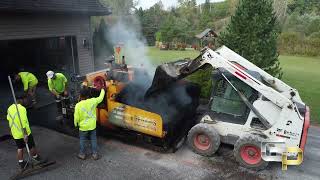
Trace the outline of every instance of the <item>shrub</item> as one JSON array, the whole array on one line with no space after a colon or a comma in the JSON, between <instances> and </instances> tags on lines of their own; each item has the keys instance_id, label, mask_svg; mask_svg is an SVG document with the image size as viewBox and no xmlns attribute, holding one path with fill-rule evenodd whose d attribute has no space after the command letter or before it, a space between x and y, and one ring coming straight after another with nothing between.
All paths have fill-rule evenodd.
<instances>
[{"instance_id":1,"label":"shrub","mask_svg":"<svg viewBox=\"0 0 320 180\"><path fill-rule=\"evenodd\" d=\"M320 46L320 32L316 32L311 34L308 38L306 38L302 35L300 33L294 32L285 32L280 35L278 41L278 50L283 54L301 55L308 56L319 56L320 54L320 50L319 52Z\"/></svg>"},{"instance_id":2,"label":"shrub","mask_svg":"<svg viewBox=\"0 0 320 180\"><path fill-rule=\"evenodd\" d=\"M208 99L211 95L213 82L212 81L212 73L213 69L212 67L208 67L210 68L202 69L198 70L197 72L189 76L190 77L186 78L192 82L199 84L201 88L201 95L200 93L201 98L205 98Z\"/></svg>"},{"instance_id":3,"label":"shrub","mask_svg":"<svg viewBox=\"0 0 320 180\"><path fill-rule=\"evenodd\" d=\"M315 38L320 39L320 30L319 32L315 32L311 34L308 38L311 39L317 39Z\"/></svg>"}]
</instances>

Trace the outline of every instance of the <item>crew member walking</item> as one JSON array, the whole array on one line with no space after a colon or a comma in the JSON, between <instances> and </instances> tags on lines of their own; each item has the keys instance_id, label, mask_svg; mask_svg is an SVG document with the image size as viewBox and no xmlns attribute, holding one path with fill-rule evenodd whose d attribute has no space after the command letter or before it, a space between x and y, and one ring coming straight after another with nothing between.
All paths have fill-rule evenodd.
<instances>
[{"instance_id":1,"label":"crew member walking","mask_svg":"<svg viewBox=\"0 0 320 180\"><path fill-rule=\"evenodd\" d=\"M89 98L89 93L87 89L82 89L80 92L80 102L77 103L75 107L74 118L74 123L75 127L79 127L80 148L80 152L77 157L84 160L86 158L85 149L85 140L86 142L88 136L90 137L92 152L92 156L94 160L98 159L97 145L96 128L96 119L97 121L96 113L96 109L97 105L103 101L105 93L104 89L101 89L101 91L99 97L95 98Z\"/></svg>"}]
</instances>

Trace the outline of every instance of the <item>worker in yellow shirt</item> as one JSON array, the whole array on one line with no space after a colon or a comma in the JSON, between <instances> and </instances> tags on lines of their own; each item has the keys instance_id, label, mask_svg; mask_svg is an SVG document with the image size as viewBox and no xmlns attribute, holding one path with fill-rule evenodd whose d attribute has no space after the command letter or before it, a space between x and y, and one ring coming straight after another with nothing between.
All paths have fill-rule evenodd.
<instances>
[{"instance_id":1,"label":"worker in yellow shirt","mask_svg":"<svg viewBox=\"0 0 320 180\"><path fill-rule=\"evenodd\" d=\"M46 74L48 79L48 86L49 90L55 97L55 98L57 105L58 111L58 115L57 119L60 120L62 119L61 113L62 111L62 101L63 99L67 99L68 95L67 86L67 78L61 73L56 73L52 71L48 71Z\"/></svg>"},{"instance_id":2,"label":"worker in yellow shirt","mask_svg":"<svg viewBox=\"0 0 320 180\"><path fill-rule=\"evenodd\" d=\"M89 98L89 91L86 89L82 89L80 92L80 102L77 103L75 107L74 118L74 123L75 127L79 127L80 148L80 152L77 157L83 160L86 158L85 149L85 142L87 139L87 137L90 137L92 152L92 156L94 160L98 159L97 145L96 128L96 119L97 121L96 113L96 109L97 105L103 101L105 94L104 88L103 90L102 88L99 97L95 98Z\"/></svg>"},{"instance_id":3,"label":"worker in yellow shirt","mask_svg":"<svg viewBox=\"0 0 320 180\"><path fill-rule=\"evenodd\" d=\"M8 108L7 113L7 118L11 132L12 137L13 137L17 147L17 152L18 162L22 170L26 168L26 163L23 158L23 148L25 148L26 144L27 143L30 149L30 152L34 159L35 159L40 162L40 156L39 156L35 147L35 143L32 135L27 116L27 112L25 107L22 105L23 102L21 98L17 100L17 109L15 104L13 104ZM20 122L19 117L20 115L21 120L21 124Z\"/></svg>"},{"instance_id":4,"label":"worker in yellow shirt","mask_svg":"<svg viewBox=\"0 0 320 180\"><path fill-rule=\"evenodd\" d=\"M67 88L67 78L61 73L56 73L52 71L48 71L46 74L48 79L48 86L51 93L56 96L66 96L68 95Z\"/></svg>"},{"instance_id":5,"label":"worker in yellow shirt","mask_svg":"<svg viewBox=\"0 0 320 180\"><path fill-rule=\"evenodd\" d=\"M26 95L28 95L32 97L32 103L35 104L36 102L36 87L38 83L38 80L35 75L29 72L19 72L15 77L15 81L22 81L24 91L28 94Z\"/></svg>"}]
</instances>

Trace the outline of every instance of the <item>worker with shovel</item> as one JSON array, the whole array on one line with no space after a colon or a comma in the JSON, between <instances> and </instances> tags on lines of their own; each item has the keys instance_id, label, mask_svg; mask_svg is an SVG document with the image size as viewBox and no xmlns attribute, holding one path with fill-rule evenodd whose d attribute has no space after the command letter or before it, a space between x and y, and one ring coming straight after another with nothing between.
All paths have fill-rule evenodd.
<instances>
[{"instance_id":1,"label":"worker with shovel","mask_svg":"<svg viewBox=\"0 0 320 180\"><path fill-rule=\"evenodd\" d=\"M15 79L16 83L18 81L22 81L23 87L25 93L32 98L32 105L36 104L36 89L38 82L38 80L35 75L29 72L18 72L20 73L16 74Z\"/></svg>"},{"instance_id":2,"label":"worker with shovel","mask_svg":"<svg viewBox=\"0 0 320 180\"><path fill-rule=\"evenodd\" d=\"M61 113L63 114L62 109L62 103L67 103L66 101L68 100L67 83L67 78L61 73L56 73L52 71L48 71L46 74L48 79L48 87L50 91L55 97L55 98L57 105L58 111L58 115L57 120L62 120L63 116L62 118Z\"/></svg>"},{"instance_id":3,"label":"worker with shovel","mask_svg":"<svg viewBox=\"0 0 320 180\"><path fill-rule=\"evenodd\" d=\"M77 103L75 107L74 118L74 123L75 127L79 127L80 147L80 152L77 157L83 160L86 158L85 149L85 141L87 140L88 136L90 137L92 152L92 156L94 160L98 160L97 144L96 129L96 122L97 118L96 115L96 111L97 105L103 101L105 93L104 89L101 89L101 91L99 97L95 98L89 98L89 94L88 89L82 89L80 92L80 102Z\"/></svg>"},{"instance_id":4,"label":"worker with shovel","mask_svg":"<svg viewBox=\"0 0 320 180\"><path fill-rule=\"evenodd\" d=\"M11 133L16 143L18 149L17 154L18 158L18 162L22 170L9 179L18 179L26 176L37 171L52 165L56 163L53 161L41 160L40 156L39 156L35 147L35 143L32 135L27 116L27 112L24 106L24 102L20 97L17 101L10 76L8 78L14 102L8 109L7 114L7 119L9 123L9 126L11 130ZM26 148L28 156L27 162L23 160L23 148ZM31 168L28 168L30 164Z\"/></svg>"},{"instance_id":5,"label":"worker with shovel","mask_svg":"<svg viewBox=\"0 0 320 180\"><path fill-rule=\"evenodd\" d=\"M22 170L26 168L26 163L23 158L23 150L25 147L27 142L29 149L30 147L30 152L32 156L35 160L40 161L40 156L39 156L35 147L35 143L32 135L27 116L27 112L26 109L23 104L23 100L20 98L18 99L17 100L17 107L15 103L13 104L8 108L7 113L7 119L9 123L9 126L11 130L11 133L17 146L17 152L18 162ZM19 119L19 115L21 119L21 125Z\"/></svg>"}]
</instances>

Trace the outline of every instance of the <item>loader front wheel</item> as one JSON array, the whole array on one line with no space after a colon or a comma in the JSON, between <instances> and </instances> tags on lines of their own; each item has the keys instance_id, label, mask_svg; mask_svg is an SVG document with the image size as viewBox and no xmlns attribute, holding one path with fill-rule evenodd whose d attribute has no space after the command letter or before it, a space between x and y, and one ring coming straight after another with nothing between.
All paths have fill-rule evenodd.
<instances>
[{"instance_id":1,"label":"loader front wheel","mask_svg":"<svg viewBox=\"0 0 320 180\"><path fill-rule=\"evenodd\" d=\"M220 137L216 129L211 125L205 123L201 123L196 125L192 128L191 129L188 134L188 143L191 149L196 153L203 156L211 156L217 151L220 146Z\"/></svg>"},{"instance_id":2,"label":"loader front wheel","mask_svg":"<svg viewBox=\"0 0 320 180\"><path fill-rule=\"evenodd\" d=\"M234 156L238 163L242 166L250 169L257 170L261 170L266 168L268 164L268 162L263 160L261 156L261 141L258 136L249 135L251 136L246 136L239 139L238 140L234 146Z\"/></svg>"}]
</instances>

